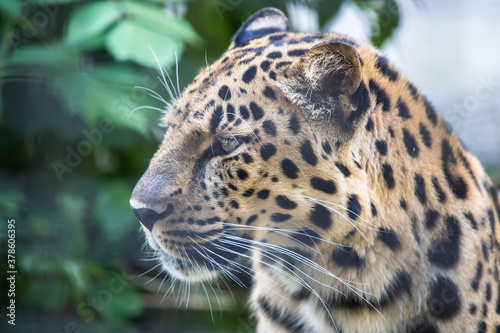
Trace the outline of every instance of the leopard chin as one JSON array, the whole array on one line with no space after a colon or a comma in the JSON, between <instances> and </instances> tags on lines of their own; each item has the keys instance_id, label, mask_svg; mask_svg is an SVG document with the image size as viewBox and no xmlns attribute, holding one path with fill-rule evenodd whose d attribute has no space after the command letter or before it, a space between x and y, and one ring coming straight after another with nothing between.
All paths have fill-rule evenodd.
<instances>
[{"instance_id":1,"label":"leopard chin","mask_svg":"<svg viewBox=\"0 0 500 333\"><path fill-rule=\"evenodd\" d=\"M180 251L175 255L168 252L168 250L163 249L150 231L144 230L149 246L154 250L155 256L161 265L162 269L175 279L192 283L210 281L217 279L220 274L220 269L217 269L215 265L204 263L206 262L199 263L185 254L184 257L180 256Z\"/></svg>"},{"instance_id":2,"label":"leopard chin","mask_svg":"<svg viewBox=\"0 0 500 333\"><path fill-rule=\"evenodd\" d=\"M162 246L162 237L150 231L146 228L143 228L148 244L154 252L154 256L161 263L162 269L176 279L189 282L202 282L214 280L225 273L229 272L229 266L237 265L237 260L244 251L244 243L232 245L223 244L220 239L216 239L202 243L183 243L175 244L175 241L169 241L175 245L169 249Z\"/></svg>"}]
</instances>

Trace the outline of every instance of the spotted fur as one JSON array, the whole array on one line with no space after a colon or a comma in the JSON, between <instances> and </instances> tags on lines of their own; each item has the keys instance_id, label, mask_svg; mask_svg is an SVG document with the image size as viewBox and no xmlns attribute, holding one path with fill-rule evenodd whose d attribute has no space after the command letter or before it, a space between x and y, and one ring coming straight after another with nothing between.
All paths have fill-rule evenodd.
<instances>
[{"instance_id":1,"label":"spotted fur","mask_svg":"<svg viewBox=\"0 0 500 333\"><path fill-rule=\"evenodd\" d=\"M286 17L275 9L263 9L250 18L235 35L229 49L215 62L201 71L168 111L165 121L168 127L163 142L132 194L131 205L142 224L150 245L157 251L165 269L176 278L193 282L225 275L231 279L233 270L242 270L253 275L252 303L257 315L259 332L500 332L499 242L500 238L499 211L496 191L477 159L463 147L423 95L377 50L336 33L310 34L288 32ZM252 268L246 268L236 260L240 256L252 258Z\"/></svg>"}]
</instances>

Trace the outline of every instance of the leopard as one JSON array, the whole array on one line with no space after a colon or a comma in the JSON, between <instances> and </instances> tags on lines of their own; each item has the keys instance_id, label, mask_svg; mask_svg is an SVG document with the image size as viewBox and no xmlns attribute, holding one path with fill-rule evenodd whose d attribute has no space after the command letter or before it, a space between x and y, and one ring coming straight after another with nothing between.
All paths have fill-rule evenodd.
<instances>
[{"instance_id":1,"label":"leopard","mask_svg":"<svg viewBox=\"0 0 500 333\"><path fill-rule=\"evenodd\" d=\"M467 150L443 118L419 90L377 48L344 35L331 32L305 33L290 31L287 17L275 8L264 8L249 17L233 36L229 48L217 60L203 68L167 109L162 121L166 131L162 143L132 191L130 205L163 269L176 280L194 284L221 279L238 279L237 272L250 275L252 280L249 302L256 317L256 332L427 332L500 332L500 236L498 191L477 158Z\"/></svg>"}]
</instances>

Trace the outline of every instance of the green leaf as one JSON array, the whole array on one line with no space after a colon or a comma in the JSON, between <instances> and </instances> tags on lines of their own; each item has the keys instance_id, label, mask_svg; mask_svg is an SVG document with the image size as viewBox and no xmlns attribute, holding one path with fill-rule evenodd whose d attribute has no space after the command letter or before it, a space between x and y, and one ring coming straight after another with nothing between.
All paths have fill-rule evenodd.
<instances>
[{"instance_id":1,"label":"green leaf","mask_svg":"<svg viewBox=\"0 0 500 333\"><path fill-rule=\"evenodd\" d=\"M319 20L319 24L323 31L326 27L327 29L327 24L331 22L337 15L340 9L340 8L344 1L340 0L325 0L323 1L319 1L315 3L313 2L311 5L316 8L318 15Z\"/></svg>"},{"instance_id":2,"label":"green leaf","mask_svg":"<svg viewBox=\"0 0 500 333\"><path fill-rule=\"evenodd\" d=\"M0 210L8 219L15 218L18 214L23 205L26 200L25 196L18 188L8 177L8 176L0 172L0 188L2 189L0 192Z\"/></svg>"},{"instance_id":3,"label":"green leaf","mask_svg":"<svg viewBox=\"0 0 500 333\"><path fill-rule=\"evenodd\" d=\"M46 66L53 66L60 69L61 66L68 65L76 59L76 54L61 45L54 45L50 46L42 45L26 45L14 52L10 58L8 65L26 65L28 64Z\"/></svg>"},{"instance_id":4,"label":"green leaf","mask_svg":"<svg viewBox=\"0 0 500 333\"><path fill-rule=\"evenodd\" d=\"M52 273L50 277L45 276L35 278L36 283L30 283L23 287L25 288L24 293L20 293L22 298L25 298L25 304L30 304L31 307L45 309L53 311L60 311L67 302L69 295L69 286L54 272L50 272Z\"/></svg>"},{"instance_id":5,"label":"green leaf","mask_svg":"<svg viewBox=\"0 0 500 333\"><path fill-rule=\"evenodd\" d=\"M119 5L115 2L108 1L91 3L83 7L77 9L71 18L68 27L65 40L66 44L71 45L75 45L92 39L100 35L121 17L121 13Z\"/></svg>"},{"instance_id":6,"label":"green leaf","mask_svg":"<svg viewBox=\"0 0 500 333\"><path fill-rule=\"evenodd\" d=\"M385 0L380 8L375 9L377 20L376 24L372 25L372 33L371 40L374 46L379 47L392 36L399 24L399 9L397 3L393 0Z\"/></svg>"},{"instance_id":7,"label":"green leaf","mask_svg":"<svg viewBox=\"0 0 500 333\"><path fill-rule=\"evenodd\" d=\"M20 17L21 15L21 2L18 0L4 0L0 1L0 10L4 11L8 14L14 17Z\"/></svg>"},{"instance_id":8,"label":"green leaf","mask_svg":"<svg viewBox=\"0 0 500 333\"><path fill-rule=\"evenodd\" d=\"M94 212L96 217L99 221L105 238L111 241L118 241L122 240L131 232L137 229L138 226L134 217L130 210L129 201L131 192L131 188L122 182L108 183L100 192L97 197Z\"/></svg>"},{"instance_id":9,"label":"green leaf","mask_svg":"<svg viewBox=\"0 0 500 333\"><path fill-rule=\"evenodd\" d=\"M129 113L139 105L131 99L132 88L139 80L132 82L123 82L117 83L116 78L123 78L125 75L119 71L126 71L125 66L121 67L115 66L115 69L109 68L100 70L97 66L93 71L87 72L71 71L62 76L55 78L52 82L56 90L60 92L60 97L67 107L68 111L75 114L79 114L93 127L97 126L99 119L106 118L115 128L124 127L129 128L141 133L147 130L151 121L149 115L144 112L139 112ZM107 71L108 78L103 78L103 73ZM133 77L129 72L128 77Z\"/></svg>"},{"instance_id":10,"label":"green leaf","mask_svg":"<svg viewBox=\"0 0 500 333\"><path fill-rule=\"evenodd\" d=\"M157 68L157 63L150 51L151 47L156 54L162 67L168 67L175 63L175 53L180 54L183 48L183 44L179 41L142 27L129 21L124 21L110 32L107 37L106 45L110 53L118 60L124 61L129 60L151 68Z\"/></svg>"},{"instance_id":11,"label":"green leaf","mask_svg":"<svg viewBox=\"0 0 500 333\"><path fill-rule=\"evenodd\" d=\"M132 21L143 27L150 30L177 40L181 40L192 43L197 42L200 40L195 31L187 21L176 16L169 12L166 12L156 6L152 6L147 4L134 2L124 2L122 4L124 9Z\"/></svg>"},{"instance_id":12,"label":"green leaf","mask_svg":"<svg viewBox=\"0 0 500 333\"><path fill-rule=\"evenodd\" d=\"M122 275L123 271L115 270L102 276L90 286L86 299L92 298L93 302L87 304L94 307L99 311L99 315L103 317L106 321L113 321L132 317L139 314L142 309L142 301L139 295L133 288L132 282Z\"/></svg>"},{"instance_id":13,"label":"green leaf","mask_svg":"<svg viewBox=\"0 0 500 333\"><path fill-rule=\"evenodd\" d=\"M23 0L27 3L32 4L48 5L52 4L57 5L66 4L76 2L80 2L83 0Z\"/></svg>"}]
</instances>

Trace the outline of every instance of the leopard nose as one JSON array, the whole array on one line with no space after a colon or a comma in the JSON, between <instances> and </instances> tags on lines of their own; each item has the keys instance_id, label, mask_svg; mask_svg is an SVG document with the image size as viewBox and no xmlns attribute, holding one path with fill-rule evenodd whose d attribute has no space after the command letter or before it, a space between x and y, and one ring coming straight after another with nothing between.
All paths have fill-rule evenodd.
<instances>
[{"instance_id":1,"label":"leopard nose","mask_svg":"<svg viewBox=\"0 0 500 333\"><path fill-rule=\"evenodd\" d=\"M151 232L155 223L160 220L167 218L174 210L174 206L169 203L164 211L160 213L148 208L134 208L132 205L132 210L143 226L147 228Z\"/></svg>"}]
</instances>

